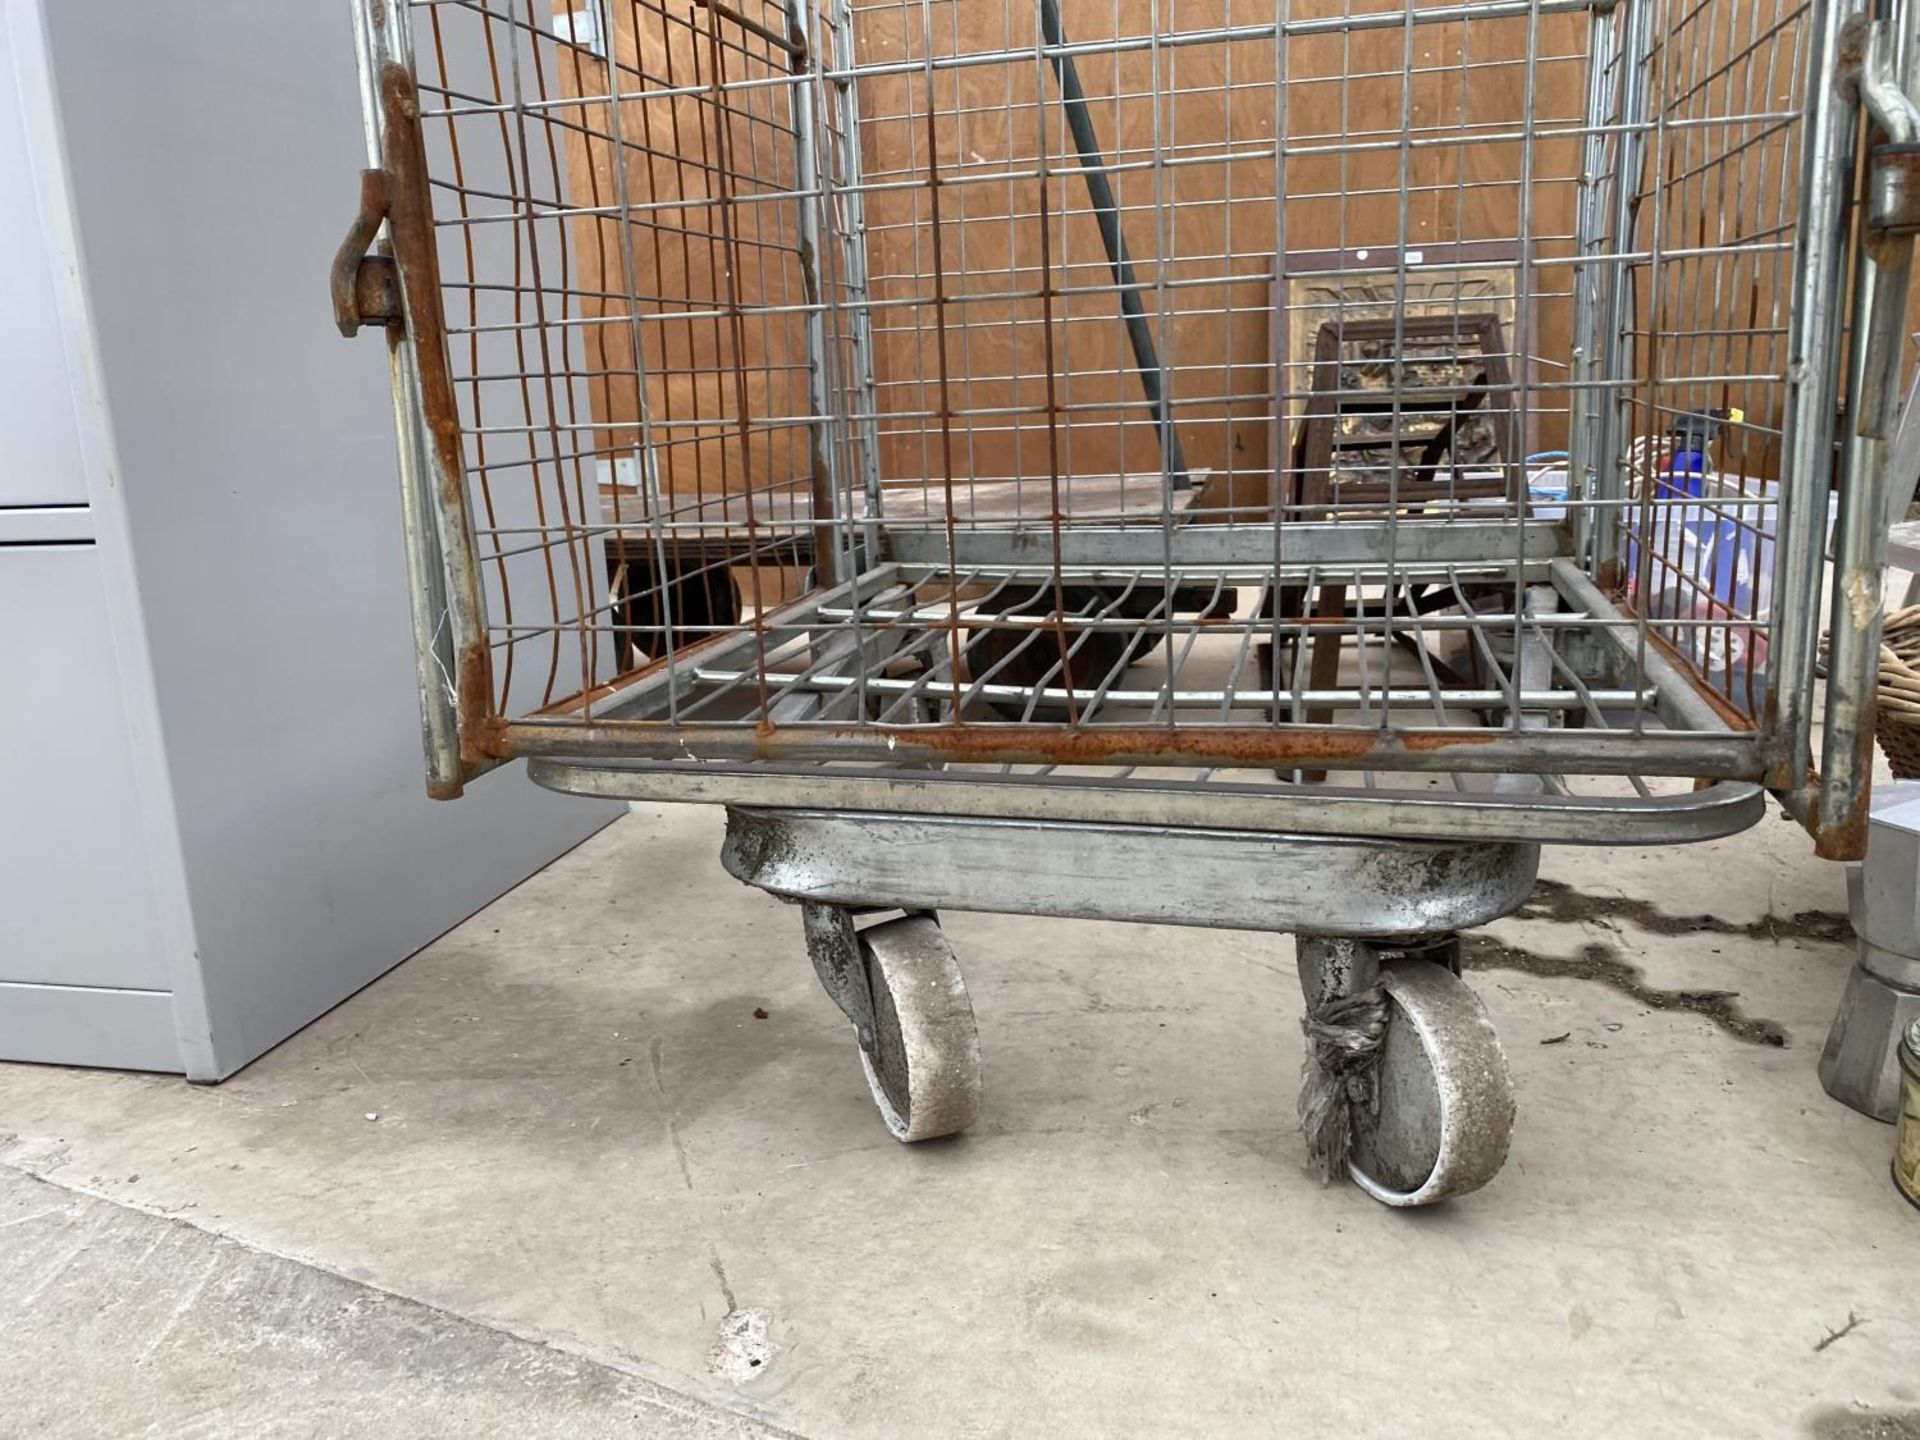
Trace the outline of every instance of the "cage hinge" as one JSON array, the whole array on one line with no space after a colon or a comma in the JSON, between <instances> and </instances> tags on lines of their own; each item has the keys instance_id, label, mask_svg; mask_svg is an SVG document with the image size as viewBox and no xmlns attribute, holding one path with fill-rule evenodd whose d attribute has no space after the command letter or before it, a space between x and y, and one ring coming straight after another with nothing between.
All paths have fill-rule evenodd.
<instances>
[{"instance_id":1,"label":"cage hinge","mask_svg":"<svg viewBox=\"0 0 1920 1440\"><path fill-rule=\"evenodd\" d=\"M389 203L388 177L384 170L362 170L360 208L332 261L331 292L335 322L343 336L353 337L363 324L398 325L403 318L397 267L389 255L369 253L387 216Z\"/></svg>"},{"instance_id":2,"label":"cage hinge","mask_svg":"<svg viewBox=\"0 0 1920 1440\"><path fill-rule=\"evenodd\" d=\"M1882 21L1856 22L1846 38L1843 66L1846 77L1854 84L1877 136L1868 153L1865 220L1869 240L1911 239L1920 232L1920 109L1906 93L1893 52L1892 33Z\"/></svg>"},{"instance_id":3,"label":"cage hinge","mask_svg":"<svg viewBox=\"0 0 1920 1440\"><path fill-rule=\"evenodd\" d=\"M1870 152L1868 166L1866 220L1869 237L1876 239L1912 238L1920 233L1920 143L1881 143Z\"/></svg>"}]
</instances>

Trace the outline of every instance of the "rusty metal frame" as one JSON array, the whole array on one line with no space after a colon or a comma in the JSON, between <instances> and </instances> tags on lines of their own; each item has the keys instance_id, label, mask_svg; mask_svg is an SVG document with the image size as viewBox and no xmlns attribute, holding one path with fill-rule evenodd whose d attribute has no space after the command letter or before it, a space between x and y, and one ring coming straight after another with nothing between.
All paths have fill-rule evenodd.
<instances>
[{"instance_id":1,"label":"rusty metal frame","mask_svg":"<svg viewBox=\"0 0 1920 1440\"><path fill-rule=\"evenodd\" d=\"M1842 504L1834 542L1829 661L1821 771L1814 831L1818 852L1831 858L1861 858L1865 852L1871 782L1886 550L1887 451L1894 434L1916 218L1909 207L1920 115L1910 95L1920 82L1920 45L1904 5L1895 4L1865 32L1855 83L1875 143L1867 150L1865 223L1856 243L1847 394L1851 427L1842 452Z\"/></svg>"},{"instance_id":2,"label":"rusty metal frame","mask_svg":"<svg viewBox=\"0 0 1920 1440\"><path fill-rule=\"evenodd\" d=\"M899 765L942 763L1039 765L1218 766L1240 768L1347 767L1399 772L1548 773L1570 770L1596 775L1666 775L1710 779L1758 780L1766 771L1765 755L1749 736L1721 734L1651 735L1415 728L1387 730L1315 725L1061 728L1047 725L947 724L885 730L871 725L694 725L584 719L505 722L496 731L500 757L602 755L619 758L827 762L872 758L878 749Z\"/></svg>"},{"instance_id":3,"label":"rusty metal frame","mask_svg":"<svg viewBox=\"0 0 1920 1440\"><path fill-rule=\"evenodd\" d=\"M1581 845L1693 843L1739 833L1760 820L1766 809L1763 789L1749 782L1721 781L1691 791L1653 797L1560 797L1497 792L1478 796L1469 808L1448 794L1412 790L1395 793L1336 787L1214 784L1199 789L1174 780L979 774L928 769L762 765L724 768L681 761L570 760L535 757L528 760L529 778L548 788L597 798L764 806L841 807L899 814L981 816L1043 820L1071 817L1079 821L1395 839L1493 839Z\"/></svg>"},{"instance_id":4,"label":"rusty metal frame","mask_svg":"<svg viewBox=\"0 0 1920 1440\"><path fill-rule=\"evenodd\" d=\"M1871 658L1878 609L1861 598L1878 571L1879 540L1868 520L1879 514L1890 416L1889 321L1906 289L1912 230L1897 184L1914 168L1899 118L1913 109L1901 88L1916 60L1906 0L1890 0L1879 30L1867 31L1862 0L1819 4L1806 119L1807 206L1797 265L1798 304L1778 562L1776 664L1758 731L1747 731L1655 636L1643 636L1633 659L1691 722L1647 734L1331 725L1067 726L981 724L679 723L617 712L622 692L647 671L530 717L509 717L497 692L454 377L406 3L354 0L372 166L362 177L360 210L332 270L334 310L343 331L374 323L388 329L430 792L449 797L471 778L510 758L598 756L775 764L887 759L888 764L1351 766L1367 770L1682 775L1726 783L1768 782L1808 824L1824 854L1852 854L1860 842L1872 714ZM1809 734L1814 597L1803 592L1817 565L1816 485L1824 478L1821 408L1843 375L1858 418L1846 444L1834 648L1823 767L1813 770ZM817 369L812 379L815 523L827 577L860 585L913 553L914 538L872 531L878 551L860 555L832 463L833 373ZM1895 218L1854 239L1846 228L1861 97L1893 149L1882 167ZM822 248L828 241L817 116L803 123L798 186L812 208L802 216L810 320L823 311ZM793 61L797 101L816 102L843 77L824 68L807 31L809 11L788 2L786 40L713 2L707 8L772 42ZM1171 555L1189 536L1083 530L1054 538L1053 564L1125 563L1122 553L1157 541ZM1840 286L1823 283L1854 268L1855 353L1840 372ZM972 554L1035 543L1040 537L983 530L964 538ZM1596 627L1617 652L1634 622L1609 604ZM1564 591L1584 574L1551 553L1538 556ZM1234 546L1259 546L1264 536L1257 525L1226 537ZM1521 525L1516 549L1530 555L1537 526ZM676 663L699 663L709 647L694 645ZM818 339L808 346L816 368L829 360ZM962 558L950 534L948 564ZM1517 423L1509 405L1495 420Z\"/></svg>"},{"instance_id":5,"label":"rusty metal frame","mask_svg":"<svg viewBox=\"0 0 1920 1440\"><path fill-rule=\"evenodd\" d=\"M466 488L462 436L453 388L425 150L406 5L378 0L356 0L355 15L370 170L362 176L362 206L335 260L332 279L337 324L348 330L343 284L351 251L366 244L382 221L399 306L382 315L358 303L369 286L364 261L352 275L355 320L386 325L396 410L399 462L430 795L441 799L459 795L465 783L501 762L487 740L494 715L492 667L485 634L485 599Z\"/></svg>"}]
</instances>

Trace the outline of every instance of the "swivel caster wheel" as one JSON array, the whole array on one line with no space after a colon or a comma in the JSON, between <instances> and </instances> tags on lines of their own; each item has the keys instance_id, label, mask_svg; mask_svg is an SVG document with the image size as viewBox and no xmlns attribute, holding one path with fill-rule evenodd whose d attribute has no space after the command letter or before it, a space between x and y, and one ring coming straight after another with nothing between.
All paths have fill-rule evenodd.
<instances>
[{"instance_id":1,"label":"swivel caster wheel","mask_svg":"<svg viewBox=\"0 0 1920 1440\"><path fill-rule=\"evenodd\" d=\"M1392 1207L1417 1207L1478 1189L1496 1176L1506 1158L1516 1106L1505 1056L1481 1001L1458 975L1458 937L1447 935L1398 944L1301 935L1299 965L1313 1046L1300 1111L1310 1152L1336 1176L1341 1170L1369 1196Z\"/></svg>"},{"instance_id":2,"label":"swivel caster wheel","mask_svg":"<svg viewBox=\"0 0 1920 1440\"><path fill-rule=\"evenodd\" d=\"M1480 999L1454 972L1432 961L1407 959L1382 963L1379 982L1389 1002L1388 1026L1375 1076L1373 1104L1355 1106L1348 1172L1355 1184L1377 1201L1393 1207L1416 1207L1479 1189L1497 1174L1506 1159L1515 1112L1514 1093L1504 1053Z\"/></svg>"},{"instance_id":3,"label":"swivel caster wheel","mask_svg":"<svg viewBox=\"0 0 1920 1440\"><path fill-rule=\"evenodd\" d=\"M957 961L934 916L916 913L861 930L856 934L872 997L873 1023L871 1045L861 1047L862 1064L878 1109L891 1134L904 1143L959 1133L978 1117L981 1091L979 1043L975 1018Z\"/></svg>"}]
</instances>

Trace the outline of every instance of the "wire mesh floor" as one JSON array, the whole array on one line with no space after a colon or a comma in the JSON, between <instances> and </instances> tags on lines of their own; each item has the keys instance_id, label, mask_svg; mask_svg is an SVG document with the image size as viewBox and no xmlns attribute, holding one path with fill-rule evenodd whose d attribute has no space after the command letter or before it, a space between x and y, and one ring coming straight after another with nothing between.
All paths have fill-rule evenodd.
<instances>
[{"instance_id":1,"label":"wire mesh floor","mask_svg":"<svg viewBox=\"0 0 1920 1440\"><path fill-rule=\"evenodd\" d=\"M696 644L599 700L595 721L639 733L658 726L670 740L728 729L787 738L788 753L694 761L535 765L545 783L606 793L780 804L813 804L1184 824L1605 842L1703 838L1752 823L1760 794L1741 774L1704 789L1688 777L1752 755L1665 657L1562 560L1450 563L1134 568L890 564ZM1230 740L1303 727L1332 739L1321 768L1249 763ZM1102 736L1205 736L1206 764L1180 764L1178 748L1162 748L1156 764L1100 763ZM972 763L956 732L1001 755L1031 733L1086 745L1058 763ZM845 759L804 746L854 723L894 737L898 760ZM1446 764L1425 765L1419 747L1381 763L1380 746L1427 736ZM1546 773L1542 757L1558 753L1572 773Z\"/></svg>"}]
</instances>

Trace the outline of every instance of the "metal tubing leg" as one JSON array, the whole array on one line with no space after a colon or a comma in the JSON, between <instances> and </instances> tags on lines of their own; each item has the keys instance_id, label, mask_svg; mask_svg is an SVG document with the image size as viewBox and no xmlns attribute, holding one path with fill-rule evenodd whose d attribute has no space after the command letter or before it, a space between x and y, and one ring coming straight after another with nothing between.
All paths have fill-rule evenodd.
<instances>
[{"instance_id":1,"label":"metal tubing leg","mask_svg":"<svg viewBox=\"0 0 1920 1440\"><path fill-rule=\"evenodd\" d=\"M1317 1011L1330 1001L1352 997L1374 987L1380 975L1380 948L1370 942L1350 938L1301 934L1297 938L1297 962L1301 987L1309 1012Z\"/></svg>"}]
</instances>

